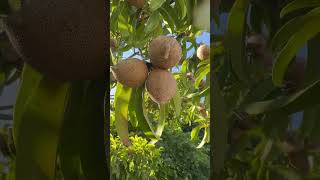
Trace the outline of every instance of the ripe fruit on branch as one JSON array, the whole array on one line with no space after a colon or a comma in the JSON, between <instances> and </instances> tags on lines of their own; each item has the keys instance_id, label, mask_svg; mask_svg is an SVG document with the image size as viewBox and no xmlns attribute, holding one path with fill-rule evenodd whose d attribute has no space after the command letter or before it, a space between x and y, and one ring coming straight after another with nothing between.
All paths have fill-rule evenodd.
<instances>
[{"instance_id":1,"label":"ripe fruit on branch","mask_svg":"<svg viewBox=\"0 0 320 180\"><path fill-rule=\"evenodd\" d=\"M149 47L149 53L151 62L153 65L155 67L163 69L167 69L172 67L176 65L180 60L182 56L182 49L179 43L174 38L165 36L160 36L152 40Z\"/></svg>"},{"instance_id":2,"label":"ripe fruit on branch","mask_svg":"<svg viewBox=\"0 0 320 180\"><path fill-rule=\"evenodd\" d=\"M9 37L9 38L15 49L22 58L25 61L37 70L51 78L62 80L83 80L96 79L104 76L106 69L106 61L105 57L108 47L106 35L107 33L106 28L107 24L105 16L105 10L106 4L104 0L95 0L97 1L85 0L80 1L74 0L30 0L16 13L2 20L2 24Z\"/></svg>"},{"instance_id":3,"label":"ripe fruit on branch","mask_svg":"<svg viewBox=\"0 0 320 180\"><path fill-rule=\"evenodd\" d=\"M145 1L143 0L128 0L128 2L129 4L138 8L143 8Z\"/></svg>"},{"instance_id":4,"label":"ripe fruit on branch","mask_svg":"<svg viewBox=\"0 0 320 180\"><path fill-rule=\"evenodd\" d=\"M127 60L123 60L118 62L115 66L111 67L111 70L116 80L122 84L129 87L139 87L144 84L147 78L148 74L148 69L144 61L134 58L128 58Z\"/></svg>"},{"instance_id":5,"label":"ripe fruit on branch","mask_svg":"<svg viewBox=\"0 0 320 180\"><path fill-rule=\"evenodd\" d=\"M206 45L204 44L200 46L199 47L197 50L197 57L201 60L208 59L210 56L210 48Z\"/></svg>"},{"instance_id":6,"label":"ripe fruit on branch","mask_svg":"<svg viewBox=\"0 0 320 180\"><path fill-rule=\"evenodd\" d=\"M177 87L176 81L171 73L166 70L160 69L153 69L149 74L149 75L146 82L146 87L152 100L159 104L164 104L168 102L174 97L176 93Z\"/></svg>"}]
</instances>

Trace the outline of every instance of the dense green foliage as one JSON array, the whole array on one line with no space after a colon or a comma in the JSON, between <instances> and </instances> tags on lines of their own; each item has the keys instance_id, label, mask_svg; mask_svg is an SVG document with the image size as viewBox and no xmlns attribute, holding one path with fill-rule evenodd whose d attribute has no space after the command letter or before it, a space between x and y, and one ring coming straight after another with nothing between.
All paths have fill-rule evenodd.
<instances>
[{"instance_id":1,"label":"dense green foliage","mask_svg":"<svg viewBox=\"0 0 320 180\"><path fill-rule=\"evenodd\" d=\"M137 179L135 178L144 179L181 179L209 179L210 164L209 166L209 154L208 150L201 149L197 149L195 144L189 139L189 134L184 133L181 131L177 131L166 129L162 136L162 140L155 145L149 144L147 139L136 136L131 136L133 146L127 147L120 143L120 139L111 137L111 169L112 179Z\"/></svg>"},{"instance_id":2,"label":"dense green foliage","mask_svg":"<svg viewBox=\"0 0 320 180\"><path fill-rule=\"evenodd\" d=\"M216 31L222 24L215 26L212 42L214 46L211 58L216 65L212 71L214 79L211 94L214 100L212 109L214 117L212 130L213 142L213 176L222 179L235 179L239 180L262 179L320 179L319 170L320 162L317 158L319 154L319 124L319 92L320 88L319 81L320 5L318 1L291 0L272 0L268 1L254 0L238 0L236 1L215 1L216 14L228 16L227 21L226 31ZM298 55L302 48L306 52L304 56ZM303 113L300 118L298 112ZM217 10L220 4L220 13Z\"/></svg>"}]
</instances>

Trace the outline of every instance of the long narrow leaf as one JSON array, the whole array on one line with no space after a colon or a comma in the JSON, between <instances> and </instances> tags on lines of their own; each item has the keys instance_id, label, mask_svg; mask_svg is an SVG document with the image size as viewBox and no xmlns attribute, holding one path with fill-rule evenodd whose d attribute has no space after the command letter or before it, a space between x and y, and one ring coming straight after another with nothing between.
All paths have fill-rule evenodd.
<instances>
[{"instance_id":1,"label":"long narrow leaf","mask_svg":"<svg viewBox=\"0 0 320 180\"><path fill-rule=\"evenodd\" d=\"M25 105L30 97L34 90L37 86L42 76L40 74L27 64L25 64L22 72L20 86L18 92L17 98L14 107L14 112L13 119L14 117L13 126L13 135L15 144L17 142L17 138L19 135L19 129L21 121L21 117L25 107Z\"/></svg>"},{"instance_id":2,"label":"long narrow leaf","mask_svg":"<svg viewBox=\"0 0 320 180\"><path fill-rule=\"evenodd\" d=\"M307 87L289 96L285 96L281 97L271 100L256 102L246 105L243 106L243 110L249 114L253 114L251 115L265 113L278 110L281 109L286 112L290 114L311 106L318 104L319 104L320 94L319 95L320 87L320 80L318 80Z\"/></svg>"},{"instance_id":3,"label":"long narrow leaf","mask_svg":"<svg viewBox=\"0 0 320 180\"><path fill-rule=\"evenodd\" d=\"M219 86L218 81L215 81L211 92L212 96L213 125L212 129L213 137L212 141L213 145L213 170L217 175L221 172L224 167L224 163L227 150L228 125L227 111L225 101L223 96L222 95L221 90Z\"/></svg>"},{"instance_id":4,"label":"long narrow leaf","mask_svg":"<svg viewBox=\"0 0 320 180\"><path fill-rule=\"evenodd\" d=\"M319 22L320 14L320 8L316 8L311 12L304 16L303 17L304 21L299 24L294 28L292 30L296 31L290 38L279 54L276 54L275 63L273 69L272 76L273 74L273 80L274 84L278 86L282 86L284 77L288 66L297 52L309 39L313 38L316 34L320 32L320 20Z\"/></svg>"},{"instance_id":5,"label":"long narrow leaf","mask_svg":"<svg viewBox=\"0 0 320 180\"><path fill-rule=\"evenodd\" d=\"M320 6L320 1L318 0L295 0L293 1L284 7L281 11L280 16L281 18L290 13L298 10L301 9L307 8Z\"/></svg>"},{"instance_id":6,"label":"long narrow leaf","mask_svg":"<svg viewBox=\"0 0 320 180\"><path fill-rule=\"evenodd\" d=\"M136 105L134 108L134 112L138 121L138 128L139 128L143 131L146 136L152 139L153 138L155 138L155 133L152 126L147 114L148 113L144 114L145 107L144 106L144 95L143 97L144 91L144 87L141 87L137 89L136 94Z\"/></svg>"},{"instance_id":7,"label":"long narrow leaf","mask_svg":"<svg viewBox=\"0 0 320 180\"><path fill-rule=\"evenodd\" d=\"M130 101L132 90L131 88L127 87L125 87L119 83L118 84L116 88L115 107L115 127L117 131L118 135L123 143L126 145L130 145L131 143L129 138L128 125L128 106Z\"/></svg>"},{"instance_id":8,"label":"long narrow leaf","mask_svg":"<svg viewBox=\"0 0 320 180\"><path fill-rule=\"evenodd\" d=\"M63 126L61 132L60 142L59 149L59 153L61 168L63 175L65 179L80 179L80 174L81 176L80 169L81 165L80 162L80 151L81 147L80 146L82 139L81 124L83 116L82 112L84 111L84 98L85 86L84 82L76 82L72 84L71 90L70 99L67 105L67 109L65 114Z\"/></svg>"},{"instance_id":9,"label":"long narrow leaf","mask_svg":"<svg viewBox=\"0 0 320 180\"><path fill-rule=\"evenodd\" d=\"M247 67L246 69L247 64L246 59L244 55L245 46L244 42L245 34L246 16L250 1L248 0L239 0L235 1L231 10L230 13L228 20L227 33L226 46L227 44L227 50L230 56L231 60L232 66L239 79L245 82L246 82L248 78L247 71Z\"/></svg>"},{"instance_id":10,"label":"long narrow leaf","mask_svg":"<svg viewBox=\"0 0 320 180\"><path fill-rule=\"evenodd\" d=\"M104 180L109 177L108 172L107 159L106 155L105 142L105 134L104 130L109 127L105 127L104 100L105 94L108 84L103 80L88 81L84 103L85 104L83 112L83 121L79 123L81 123L81 136L79 137L81 142L80 149L81 168L86 179Z\"/></svg>"},{"instance_id":11,"label":"long narrow leaf","mask_svg":"<svg viewBox=\"0 0 320 180\"><path fill-rule=\"evenodd\" d=\"M63 121L66 104L70 92L70 84L65 83L56 82L43 78L32 94L23 112L20 116L19 128L17 134L16 148L17 152L16 161L16 171L15 175L17 180L23 180L27 178L35 180L55 180L56 161L60 132Z\"/></svg>"}]
</instances>

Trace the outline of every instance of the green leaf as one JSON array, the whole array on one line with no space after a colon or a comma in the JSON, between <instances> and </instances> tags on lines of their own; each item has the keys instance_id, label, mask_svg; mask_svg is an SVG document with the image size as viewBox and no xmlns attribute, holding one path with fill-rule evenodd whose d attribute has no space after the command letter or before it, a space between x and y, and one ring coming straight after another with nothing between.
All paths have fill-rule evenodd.
<instances>
[{"instance_id":1,"label":"green leaf","mask_svg":"<svg viewBox=\"0 0 320 180\"><path fill-rule=\"evenodd\" d=\"M173 98L174 106L177 119L180 115L181 113L181 107L182 109L181 104L181 98L180 93L178 88L175 95Z\"/></svg>"},{"instance_id":2,"label":"green leaf","mask_svg":"<svg viewBox=\"0 0 320 180\"><path fill-rule=\"evenodd\" d=\"M168 112L168 104L160 104L159 107L160 109L159 122L157 126L156 133L156 137L159 138L161 137L163 131L165 126L165 122Z\"/></svg>"},{"instance_id":3,"label":"green leaf","mask_svg":"<svg viewBox=\"0 0 320 180\"><path fill-rule=\"evenodd\" d=\"M170 33L175 30L175 24L174 20L169 13L165 8L161 7L160 9L159 7L159 12L160 12L163 18L168 24L168 25L170 28Z\"/></svg>"},{"instance_id":4,"label":"green leaf","mask_svg":"<svg viewBox=\"0 0 320 180\"><path fill-rule=\"evenodd\" d=\"M144 87L138 87L140 88L133 89L133 94L134 94L136 98L135 99L136 102L134 108L133 106L132 111L137 119L138 123L138 128L142 130L146 136L152 139L152 138L156 138L155 135L155 133L153 129L151 121L150 121L146 112L145 106L144 102L145 104L143 93L144 95Z\"/></svg>"},{"instance_id":5,"label":"green leaf","mask_svg":"<svg viewBox=\"0 0 320 180\"><path fill-rule=\"evenodd\" d=\"M80 150L81 168L86 179L104 180L109 178L108 172L108 168L106 153L106 149L109 148L105 142L105 138L110 134L108 129L105 133L106 126L105 107L105 103L104 99L107 86L108 88L108 83L103 80L96 80L92 81L89 81L87 87L85 96L82 121L79 122L81 127L81 131L80 142Z\"/></svg>"},{"instance_id":6,"label":"green leaf","mask_svg":"<svg viewBox=\"0 0 320 180\"><path fill-rule=\"evenodd\" d=\"M162 5L166 0L150 0L149 3L150 3L149 6L151 11L154 11L161 7Z\"/></svg>"},{"instance_id":7,"label":"green leaf","mask_svg":"<svg viewBox=\"0 0 320 180\"><path fill-rule=\"evenodd\" d=\"M80 179L80 149L81 149L80 145L82 140L81 123L83 120L83 114L80 112L84 112L84 98L86 88L85 83L81 81L82 82L76 82L72 84L70 97L65 114L63 126L61 131L61 135L59 149L59 153L61 168L61 170L65 179Z\"/></svg>"},{"instance_id":8,"label":"green leaf","mask_svg":"<svg viewBox=\"0 0 320 180\"><path fill-rule=\"evenodd\" d=\"M213 125L212 130L213 142L213 152L212 156L214 157L213 160L213 170L216 174L220 174L220 173L224 167L224 164L227 150L228 130L228 121L227 114L228 116L226 104L219 85L215 77L213 80L214 82L212 92L211 90L212 97Z\"/></svg>"},{"instance_id":9,"label":"green leaf","mask_svg":"<svg viewBox=\"0 0 320 180\"><path fill-rule=\"evenodd\" d=\"M43 78L33 92L29 94L30 98L25 107L25 108L20 117L19 127L16 138L17 138L16 145L16 171L15 175L17 180L21 179L22 180L27 177L36 180L54 180L55 176L57 151L60 136L60 132L63 122L64 114L66 107L66 103L68 99L70 91L70 83L65 83L57 82L44 78Z\"/></svg>"},{"instance_id":10,"label":"green leaf","mask_svg":"<svg viewBox=\"0 0 320 180\"><path fill-rule=\"evenodd\" d=\"M233 5L228 20L227 30L226 45L228 53L232 63L232 66L239 79L245 82L247 82L248 77L246 68L247 64L246 59L244 55L245 47L244 41L245 39L246 17L247 11L250 1L251 0L237 0Z\"/></svg>"},{"instance_id":11,"label":"green leaf","mask_svg":"<svg viewBox=\"0 0 320 180\"><path fill-rule=\"evenodd\" d=\"M311 39L308 43L308 57L305 76L305 81L306 83L310 83L317 79L319 79L320 77L319 67L320 63L318 56L320 49L319 45L320 41L320 35L317 35L315 38ZM317 129L316 128L318 123L318 119L320 116L320 105L316 105L318 106L313 106L306 109L305 110L303 114L303 120L300 128L302 132L302 134L306 137L310 137L312 133L317 131ZM317 136L318 135L314 136L312 137L320 137L319 135Z\"/></svg>"},{"instance_id":12,"label":"green leaf","mask_svg":"<svg viewBox=\"0 0 320 180\"><path fill-rule=\"evenodd\" d=\"M198 140L199 133L202 127L203 129L203 126L198 126L194 128L193 128L191 132L191 140L194 141Z\"/></svg>"},{"instance_id":13,"label":"green leaf","mask_svg":"<svg viewBox=\"0 0 320 180\"><path fill-rule=\"evenodd\" d=\"M198 148L202 148L207 141L208 137L209 137L208 128L205 128L204 130L204 134L203 138L201 142L197 147Z\"/></svg>"},{"instance_id":14,"label":"green leaf","mask_svg":"<svg viewBox=\"0 0 320 180\"><path fill-rule=\"evenodd\" d=\"M200 70L196 71L201 73L196 74L195 84L195 88L198 88L200 84L202 79L209 73L210 73L210 64L206 65L204 68L198 69Z\"/></svg>"},{"instance_id":15,"label":"green leaf","mask_svg":"<svg viewBox=\"0 0 320 180\"><path fill-rule=\"evenodd\" d=\"M254 87L253 87L245 98L243 103L245 104L250 103L256 101L260 101L267 97L275 88L274 86L271 77L260 82Z\"/></svg>"},{"instance_id":16,"label":"green leaf","mask_svg":"<svg viewBox=\"0 0 320 180\"><path fill-rule=\"evenodd\" d=\"M16 12L17 11L21 8L21 1L19 0L8 0L8 2L12 11Z\"/></svg>"},{"instance_id":17,"label":"green leaf","mask_svg":"<svg viewBox=\"0 0 320 180\"><path fill-rule=\"evenodd\" d=\"M178 8L180 11L180 18L183 19L186 17L187 13L187 9L185 0L177 0L176 3L177 4L179 8Z\"/></svg>"},{"instance_id":18,"label":"green leaf","mask_svg":"<svg viewBox=\"0 0 320 180\"><path fill-rule=\"evenodd\" d=\"M307 8L320 6L320 1L318 0L294 0L288 4L282 9L280 13L280 17L282 18L286 15L292 12L302 9Z\"/></svg>"},{"instance_id":19,"label":"green leaf","mask_svg":"<svg viewBox=\"0 0 320 180\"><path fill-rule=\"evenodd\" d=\"M165 122L168 112L168 104L159 104L160 111L159 120L156 128L155 135L157 139L152 139L152 141L150 141L150 144L155 144L160 138L164 129L166 121Z\"/></svg>"},{"instance_id":20,"label":"green leaf","mask_svg":"<svg viewBox=\"0 0 320 180\"><path fill-rule=\"evenodd\" d=\"M275 54L276 56L272 74L273 76L273 81L276 86L280 86L283 84L283 80L288 66L299 49L310 39L320 32L320 24L319 20L320 16L320 8L316 8L306 15L303 16L302 19L295 19L285 24L283 28L276 34L284 34L280 31L288 30L289 26L291 27L291 31L295 31L290 38L286 44L279 53ZM295 24L297 20L299 23ZM293 24L297 26L292 27ZM276 43L278 42L273 42Z\"/></svg>"},{"instance_id":21,"label":"green leaf","mask_svg":"<svg viewBox=\"0 0 320 180\"><path fill-rule=\"evenodd\" d=\"M22 119L22 114L25 108L26 103L30 100L30 96L37 87L40 80L42 76L30 66L27 64L25 64L22 71L20 86L19 88L17 97L14 108L13 121L13 135L15 144L17 142L17 138L19 135L19 130Z\"/></svg>"},{"instance_id":22,"label":"green leaf","mask_svg":"<svg viewBox=\"0 0 320 180\"><path fill-rule=\"evenodd\" d=\"M263 101L259 102L256 102L246 105L243 106L243 110L247 113L253 115L270 112L272 111L276 111L280 109L288 113L288 114L296 112L304 109L305 108L319 104L320 94L318 93L320 90L320 80L318 80L305 88L289 96L284 96L276 98L272 100Z\"/></svg>"},{"instance_id":23,"label":"green leaf","mask_svg":"<svg viewBox=\"0 0 320 180\"><path fill-rule=\"evenodd\" d=\"M128 146L131 145L130 138L129 140L128 123L128 106L130 101L132 90L132 88L126 87L118 83L116 88L115 101L115 127L118 135L123 143Z\"/></svg>"},{"instance_id":24,"label":"green leaf","mask_svg":"<svg viewBox=\"0 0 320 180\"><path fill-rule=\"evenodd\" d=\"M153 31L159 26L160 22L160 15L158 11L154 11L149 18L146 24L146 26L144 30L144 32L148 34L149 33Z\"/></svg>"}]
</instances>

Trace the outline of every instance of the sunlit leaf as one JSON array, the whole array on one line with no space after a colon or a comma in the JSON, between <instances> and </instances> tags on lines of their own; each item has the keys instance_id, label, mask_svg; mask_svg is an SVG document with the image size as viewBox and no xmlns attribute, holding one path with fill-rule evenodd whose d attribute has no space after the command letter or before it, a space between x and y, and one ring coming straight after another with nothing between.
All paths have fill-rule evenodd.
<instances>
[{"instance_id":1,"label":"sunlit leaf","mask_svg":"<svg viewBox=\"0 0 320 180\"><path fill-rule=\"evenodd\" d=\"M149 33L155 30L160 23L160 15L158 11L154 11L151 15L148 20L144 31L145 33Z\"/></svg>"},{"instance_id":2,"label":"sunlit leaf","mask_svg":"<svg viewBox=\"0 0 320 180\"><path fill-rule=\"evenodd\" d=\"M70 89L70 83L62 83L49 80L50 79L42 78L39 85L34 87L34 91L29 94L30 98L25 105L24 111L20 114L19 127L16 136L17 141L16 142L16 179L24 179L28 176L34 180L42 180L47 179L54 180L55 178L56 162L58 146L60 135L60 131L63 123L65 108L66 110L66 103L69 97Z\"/></svg>"},{"instance_id":3,"label":"sunlit leaf","mask_svg":"<svg viewBox=\"0 0 320 180\"><path fill-rule=\"evenodd\" d=\"M117 133L121 140L125 145L129 145L131 144L129 139L128 124L128 106L130 101L132 90L132 88L126 87L118 83L116 89L117 92L115 96L115 127L117 131Z\"/></svg>"},{"instance_id":4,"label":"sunlit leaf","mask_svg":"<svg viewBox=\"0 0 320 180\"><path fill-rule=\"evenodd\" d=\"M165 1L166 0L150 0L149 2L149 6L151 11L154 11L161 7L162 5Z\"/></svg>"},{"instance_id":5,"label":"sunlit leaf","mask_svg":"<svg viewBox=\"0 0 320 180\"><path fill-rule=\"evenodd\" d=\"M302 19L296 19L284 25L284 27L276 34L282 34L280 31L287 30L287 26L291 26L291 31L295 31L294 32L286 44L279 53L275 54L275 61L272 74L273 76L273 80L274 84L278 86L282 86L284 77L288 66L299 49L310 39L320 32L320 24L319 20L320 14L320 8L316 8L306 15L303 16ZM293 24L297 26L292 27ZM275 40L274 43L278 43ZM296 25L296 21L298 22Z\"/></svg>"},{"instance_id":6,"label":"sunlit leaf","mask_svg":"<svg viewBox=\"0 0 320 180\"><path fill-rule=\"evenodd\" d=\"M37 87L40 80L42 76L40 74L27 64L25 64L22 72L20 86L19 88L17 97L14 108L14 117L13 130L14 142L17 142L17 138L19 135L19 130L21 121L21 117L30 96Z\"/></svg>"},{"instance_id":7,"label":"sunlit leaf","mask_svg":"<svg viewBox=\"0 0 320 180\"><path fill-rule=\"evenodd\" d=\"M181 98L180 94L179 89L177 89L176 94L173 98L173 101L176 114L176 117L179 117L180 116L182 107L181 106Z\"/></svg>"}]
</instances>

